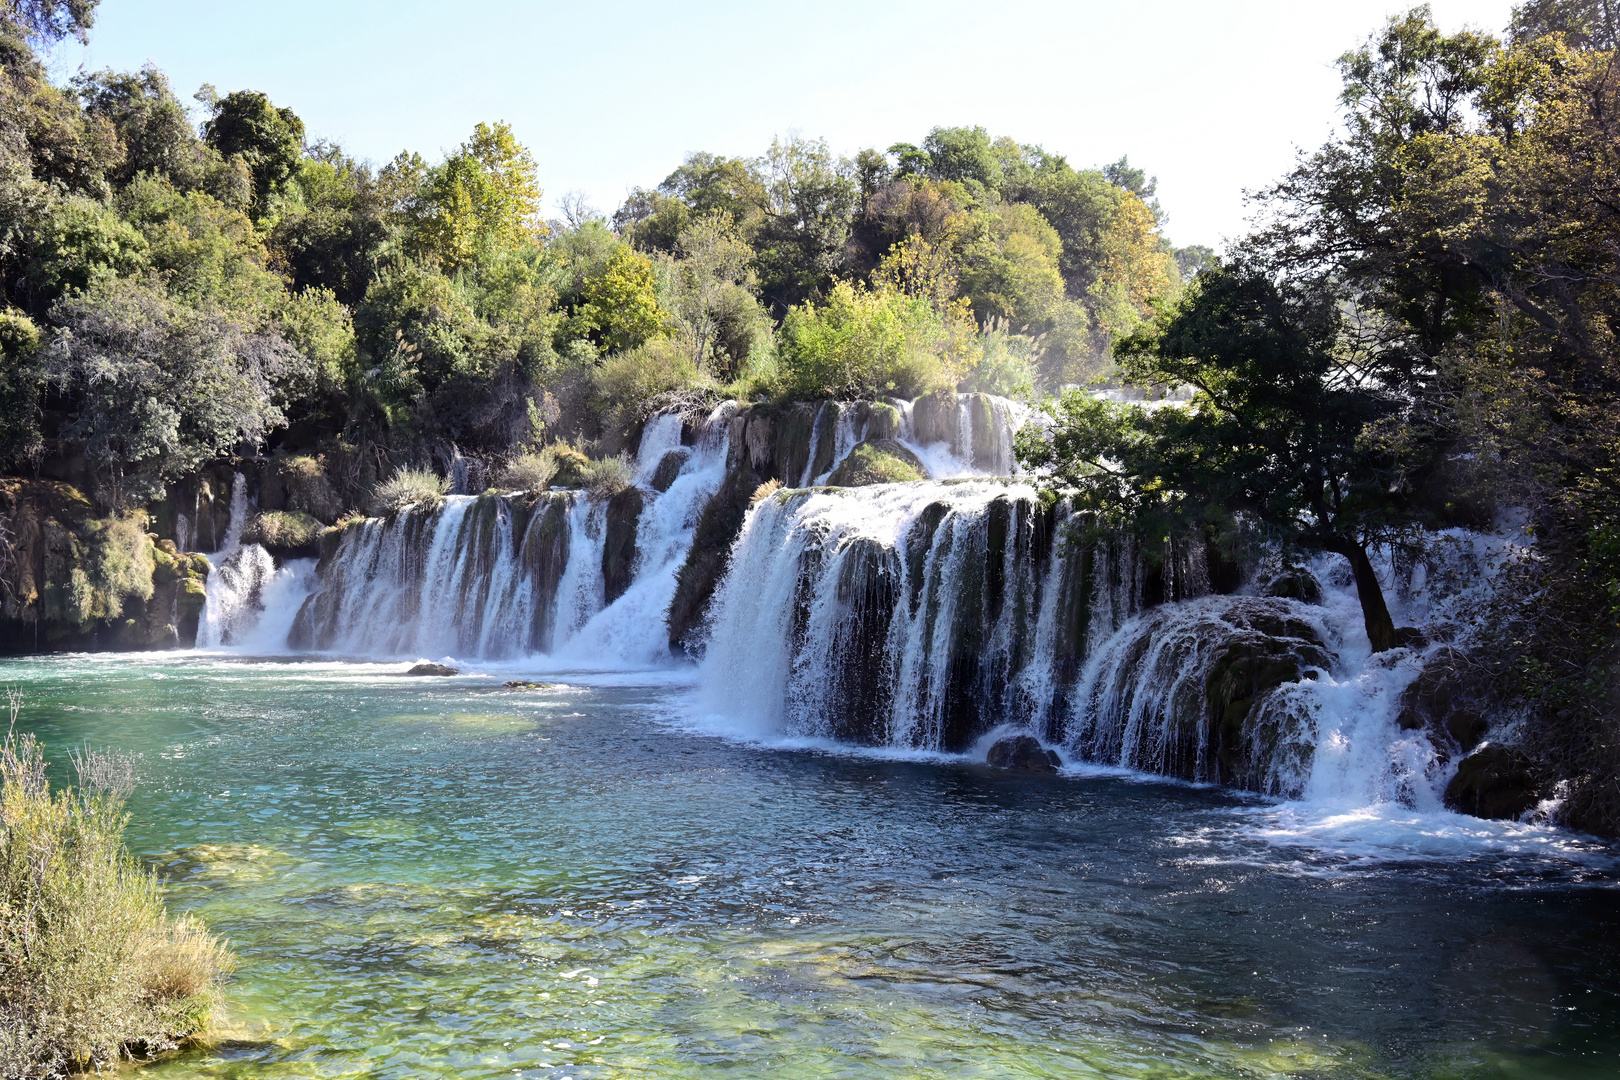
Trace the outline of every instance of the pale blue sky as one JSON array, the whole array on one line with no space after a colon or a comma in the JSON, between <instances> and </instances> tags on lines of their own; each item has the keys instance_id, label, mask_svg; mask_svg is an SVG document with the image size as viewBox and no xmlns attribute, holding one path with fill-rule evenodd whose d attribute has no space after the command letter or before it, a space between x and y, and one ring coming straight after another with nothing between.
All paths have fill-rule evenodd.
<instances>
[{"instance_id":1,"label":"pale blue sky","mask_svg":"<svg viewBox=\"0 0 1620 1080\"><path fill-rule=\"evenodd\" d=\"M1075 165L1097 165L1125 155L1157 176L1175 243L1213 243L1243 230L1243 193L1283 173L1299 147L1314 148L1330 133L1339 83L1333 60L1407 5L1380 0L1113 3L1006 0L999 4L938 0L827 0L811 4L601 2L594 4L388 0L103 0L90 45L59 47L54 70L63 78L80 66L134 68L150 60L168 73L183 97L208 81L223 91L258 88L303 117L312 137L333 138L357 155L381 162L408 147L433 158L462 140L478 120L507 120L536 156L549 201L578 189L610 212L631 186L655 184L692 149L753 156L778 132L825 136L839 153L921 139L932 125L977 124L1066 155ZM1502 29L1512 0L1433 0L1441 25Z\"/></svg>"}]
</instances>

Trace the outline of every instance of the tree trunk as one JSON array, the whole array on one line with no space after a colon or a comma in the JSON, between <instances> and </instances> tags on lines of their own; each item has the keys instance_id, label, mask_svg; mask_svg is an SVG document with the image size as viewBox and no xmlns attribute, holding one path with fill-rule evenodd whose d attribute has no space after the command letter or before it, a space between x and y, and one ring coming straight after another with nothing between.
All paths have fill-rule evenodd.
<instances>
[{"instance_id":1,"label":"tree trunk","mask_svg":"<svg viewBox=\"0 0 1620 1080\"><path fill-rule=\"evenodd\" d=\"M1359 543L1348 540L1337 540L1323 546L1334 553L1343 555L1350 561L1364 618L1364 623L1372 652L1377 653L1389 650L1395 646L1395 629L1377 577L1365 547Z\"/></svg>"}]
</instances>

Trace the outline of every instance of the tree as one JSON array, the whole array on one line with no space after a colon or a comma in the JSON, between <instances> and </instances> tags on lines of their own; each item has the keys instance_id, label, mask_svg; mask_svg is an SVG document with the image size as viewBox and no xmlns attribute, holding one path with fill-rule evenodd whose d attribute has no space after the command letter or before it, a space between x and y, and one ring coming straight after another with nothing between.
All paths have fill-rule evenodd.
<instances>
[{"instance_id":1,"label":"tree","mask_svg":"<svg viewBox=\"0 0 1620 1080\"><path fill-rule=\"evenodd\" d=\"M670 309L682 325L694 366L713 362L722 373L730 376L747 356L755 339L768 331L768 323L753 292L756 281L751 267L752 251L738 234L734 223L726 213L716 210L696 220L677 237L676 257L662 260Z\"/></svg>"},{"instance_id":2,"label":"tree","mask_svg":"<svg viewBox=\"0 0 1620 1080\"><path fill-rule=\"evenodd\" d=\"M440 166L428 172L418 197L423 205L415 240L418 251L436 258L449 273L464 268L499 251L537 242L546 231L541 216L542 190L537 181L537 167L529 151L518 142L507 124L478 124L467 141Z\"/></svg>"},{"instance_id":3,"label":"tree","mask_svg":"<svg viewBox=\"0 0 1620 1080\"><path fill-rule=\"evenodd\" d=\"M240 156L252 173L255 208L262 216L267 213L272 196L280 195L293 176L302 153L305 128L300 118L289 108L276 108L265 93L248 90L236 91L222 98L214 97L209 87L201 95L212 116L202 125L205 142L226 158Z\"/></svg>"},{"instance_id":4,"label":"tree","mask_svg":"<svg viewBox=\"0 0 1620 1080\"><path fill-rule=\"evenodd\" d=\"M17 28L27 37L45 44L53 44L70 35L82 43L87 41L99 0L8 0L0 9L0 22Z\"/></svg>"},{"instance_id":5,"label":"tree","mask_svg":"<svg viewBox=\"0 0 1620 1080\"><path fill-rule=\"evenodd\" d=\"M823 304L808 303L791 309L780 328L780 347L790 393L804 397L870 398L880 396L913 397L954 386L963 360L973 344L972 322L949 320L924 299L886 290L867 290L847 281L836 282Z\"/></svg>"},{"instance_id":6,"label":"tree","mask_svg":"<svg viewBox=\"0 0 1620 1080\"><path fill-rule=\"evenodd\" d=\"M122 186L142 172L165 176L180 187L200 187L209 161L205 145L197 137L188 111L173 93L163 72L149 64L137 73L106 71L75 76L72 84L86 114L110 122L123 149L123 161L110 173L115 184Z\"/></svg>"},{"instance_id":7,"label":"tree","mask_svg":"<svg viewBox=\"0 0 1620 1080\"><path fill-rule=\"evenodd\" d=\"M1190 386L1196 393L1189 407L1120 406L1072 390L1052 409L1055 425L1049 435L1030 428L1019 437L1020 459L1056 485L1075 489L1079 506L1107 525L1127 525L1156 536L1199 527L1213 515L1237 515L1259 525L1284 546L1342 554L1351 565L1372 651L1384 651L1400 643L1368 552L1369 546L1400 539L1423 520L1413 488L1434 449L1406 431L1409 446L1386 435L1390 424L1410 417L1416 405L1394 371L1345 324L1340 297L1322 280L1275 281L1253 266L1238 262L1202 275L1181 303L1118 349L1128 378L1137 385Z\"/></svg>"},{"instance_id":8,"label":"tree","mask_svg":"<svg viewBox=\"0 0 1620 1080\"><path fill-rule=\"evenodd\" d=\"M654 270L649 260L625 245L619 245L611 254L603 271L585 282L582 296L583 302L575 317L578 327L593 338L604 352L628 350L641 345L664 329L668 315L658 303Z\"/></svg>"},{"instance_id":9,"label":"tree","mask_svg":"<svg viewBox=\"0 0 1620 1080\"><path fill-rule=\"evenodd\" d=\"M764 177L764 200L760 208L762 219L754 240L763 296L770 307L780 312L827 288L843 266L858 190L847 163L834 159L824 140L809 140L795 136L785 141L775 140L759 164Z\"/></svg>"},{"instance_id":10,"label":"tree","mask_svg":"<svg viewBox=\"0 0 1620 1080\"><path fill-rule=\"evenodd\" d=\"M39 419L39 390L44 382L38 358L40 335L37 327L26 315L15 309L0 309L0 467L14 466L39 453L42 447Z\"/></svg>"},{"instance_id":11,"label":"tree","mask_svg":"<svg viewBox=\"0 0 1620 1080\"><path fill-rule=\"evenodd\" d=\"M256 442L284 420L277 402L282 386L308 379L310 362L272 332L257 332L218 312L200 312L176 303L143 282L116 281L94 291L67 297L52 311L60 330L43 351L45 371L54 392L73 404L58 436L83 442L85 455L102 486L103 501L111 505L155 496L165 484L232 450L240 442Z\"/></svg>"},{"instance_id":12,"label":"tree","mask_svg":"<svg viewBox=\"0 0 1620 1080\"><path fill-rule=\"evenodd\" d=\"M368 166L345 155L336 146L322 145L303 160L289 191L295 195L274 226L268 243L278 264L290 274L295 288L329 288L339 301L351 307L358 306L377 271L383 251L393 236L383 188Z\"/></svg>"}]
</instances>

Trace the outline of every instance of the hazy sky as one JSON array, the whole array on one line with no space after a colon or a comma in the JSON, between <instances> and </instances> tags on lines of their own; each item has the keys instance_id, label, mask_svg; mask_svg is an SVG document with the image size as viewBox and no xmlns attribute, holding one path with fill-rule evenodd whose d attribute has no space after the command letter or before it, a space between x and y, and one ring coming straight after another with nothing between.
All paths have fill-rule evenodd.
<instances>
[{"instance_id":1,"label":"hazy sky","mask_svg":"<svg viewBox=\"0 0 1620 1080\"><path fill-rule=\"evenodd\" d=\"M90 46L64 45L55 54L55 73L64 78L80 66L134 68L149 61L165 70L183 97L207 81L222 91L257 88L302 116L311 136L338 140L352 153L381 162L408 147L433 158L463 140L478 120L506 120L534 153L549 201L578 189L610 212L633 185L653 186L691 150L755 156L779 133L823 136L841 153L921 139L933 125L977 125L1065 155L1077 166L1098 165L1125 155L1157 177L1175 243L1213 243L1243 230L1243 189L1261 186L1288 168L1297 149L1320 145L1334 124L1338 77L1332 61L1408 4L1371 0L1145 0L1135 3L1041 0L964 3L957 0L829 0L800 4L598 2L565 4L496 0L464 5L391 0L102 0ZM1512 0L1433 0L1440 25L1502 29Z\"/></svg>"}]
</instances>

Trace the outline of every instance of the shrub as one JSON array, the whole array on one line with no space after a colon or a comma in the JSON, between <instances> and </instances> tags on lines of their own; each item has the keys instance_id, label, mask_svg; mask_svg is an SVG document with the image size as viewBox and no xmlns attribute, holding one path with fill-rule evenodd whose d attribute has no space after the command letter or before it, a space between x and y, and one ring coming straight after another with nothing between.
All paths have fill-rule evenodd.
<instances>
[{"instance_id":1,"label":"shrub","mask_svg":"<svg viewBox=\"0 0 1620 1080\"><path fill-rule=\"evenodd\" d=\"M392 478L379 484L374 488L371 501L373 513L379 515L395 513L413 504L429 507L435 506L440 502L448 487L447 481L428 470L401 469Z\"/></svg>"},{"instance_id":2,"label":"shrub","mask_svg":"<svg viewBox=\"0 0 1620 1080\"><path fill-rule=\"evenodd\" d=\"M657 338L636 349L608 357L592 375L592 403L610 424L626 425L646 417L651 402L657 397L673 392L712 386L714 381L703 372L683 344L668 338Z\"/></svg>"},{"instance_id":3,"label":"shrub","mask_svg":"<svg viewBox=\"0 0 1620 1080\"><path fill-rule=\"evenodd\" d=\"M130 857L123 844L124 806L134 776L126 758L94 753L77 757L81 788L52 792L40 744L13 732L0 747L0 1076L53 1077L110 1064L125 1056L172 1049L203 1032L221 999L220 984L234 960L193 916L171 919L164 910L157 879Z\"/></svg>"},{"instance_id":4,"label":"shrub","mask_svg":"<svg viewBox=\"0 0 1620 1080\"><path fill-rule=\"evenodd\" d=\"M582 486L599 496L612 496L631 486L634 479L634 467L627 456L622 453L616 456L588 461L582 472Z\"/></svg>"},{"instance_id":5,"label":"shrub","mask_svg":"<svg viewBox=\"0 0 1620 1080\"><path fill-rule=\"evenodd\" d=\"M310 514L294 511L266 511L256 516L243 531L242 539L243 543L256 543L268 548L302 548L314 542L321 532L323 527L320 521Z\"/></svg>"},{"instance_id":6,"label":"shrub","mask_svg":"<svg viewBox=\"0 0 1620 1080\"><path fill-rule=\"evenodd\" d=\"M1036 361L1042 342L1028 335L1011 332L1007 320L993 318L986 323L979 337L979 354L956 389L963 392L980 392L1018 399L1028 399L1035 391Z\"/></svg>"},{"instance_id":7,"label":"shrub","mask_svg":"<svg viewBox=\"0 0 1620 1080\"><path fill-rule=\"evenodd\" d=\"M565 488L581 488L589 486L589 470L591 466L590 458L583 450L568 443L564 442L549 445L546 449L556 463L556 470L551 481L554 486Z\"/></svg>"},{"instance_id":8,"label":"shrub","mask_svg":"<svg viewBox=\"0 0 1620 1080\"><path fill-rule=\"evenodd\" d=\"M840 281L822 305L805 304L792 309L783 322L780 338L781 359L787 392L800 397L869 398L883 396L916 397L938 388L955 386L957 366L972 347L971 323L939 314L926 300L886 290L871 291Z\"/></svg>"},{"instance_id":9,"label":"shrub","mask_svg":"<svg viewBox=\"0 0 1620 1080\"><path fill-rule=\"evenodd\" d=\"M538 453L523 454L512 461L502 475L502 483L511 489L530 491L544 491L557 473L560 466L555 448L548 446Z\"/></svg>"}]
</instances>

